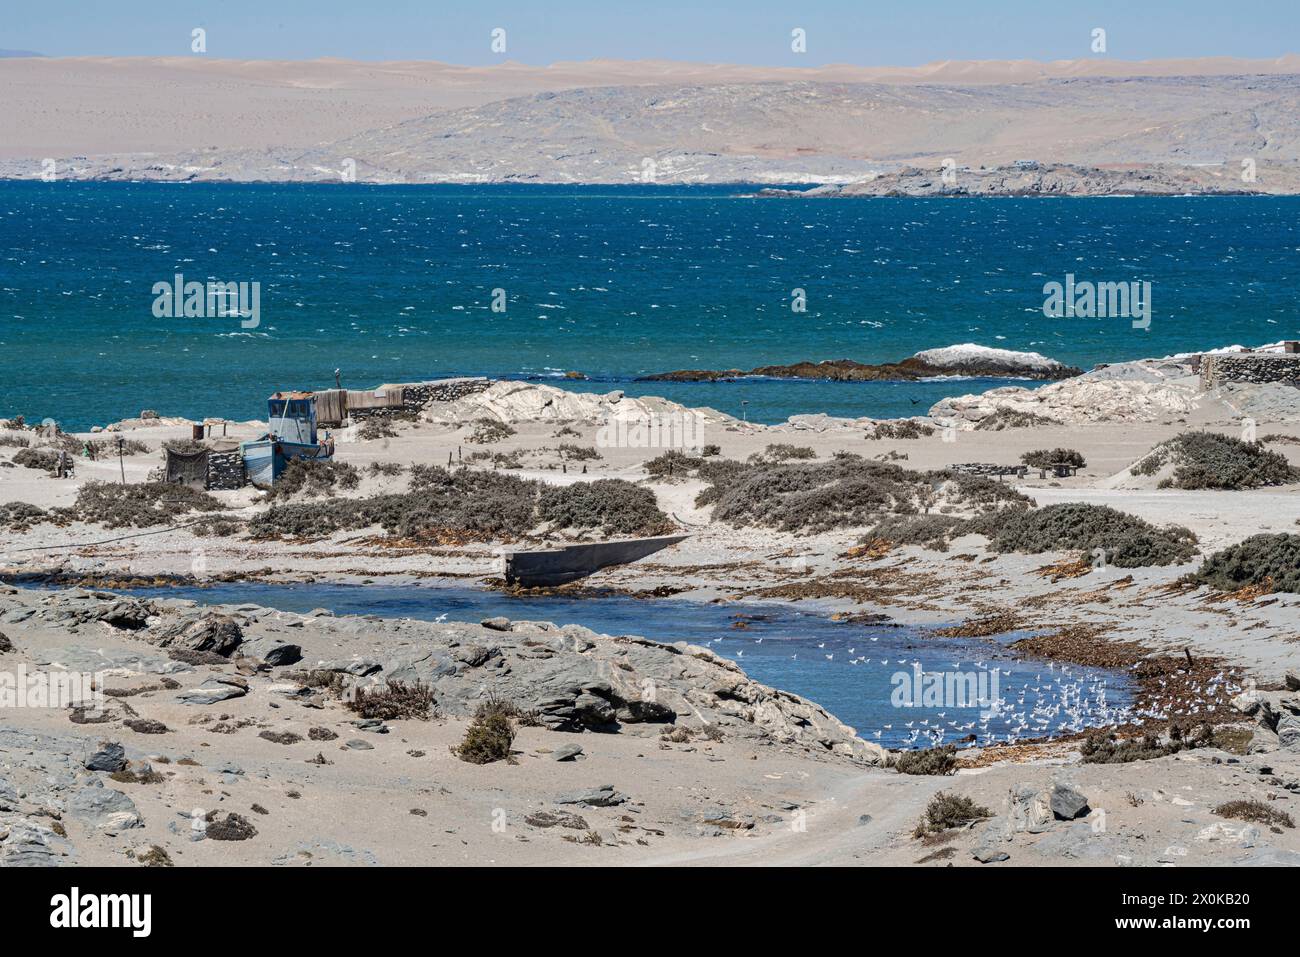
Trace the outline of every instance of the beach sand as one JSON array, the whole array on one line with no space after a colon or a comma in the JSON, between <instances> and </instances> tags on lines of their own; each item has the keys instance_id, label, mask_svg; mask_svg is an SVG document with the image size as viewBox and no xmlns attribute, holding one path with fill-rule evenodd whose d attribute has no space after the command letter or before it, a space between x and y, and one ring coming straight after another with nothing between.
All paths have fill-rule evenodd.
<instances>
[{"instance_id":1,"label":"beach sand","mask_svg":"<svg viewBox=\"0 0 1300 957\"><path fill-rule=\"evenodd\" d=\"M6 778L26 794L25 821L39 803L55 809L99 774L79 768L79 755L102 739L117 740L164 775L157 784L103 784L125 791L143 819L143 827L97 829L71 819L64 853L79 863L123 863L156 843L179 864L577 864L925 864L976 866L1300 863L1298 832L1223 818L1211 810L1226 801L1256 799L1295 816L1300 752L1276 748L1248 755L1210 747L1128 764L1081 764L1078 740L968 751L956 776L911 776L880 767L881 755L859 744L811 744L789 712L718 740L664 741L662 727L631 723L616 735L519 728L514 763L468 764L451 755L468 722L456 709L433 721L394 720L386 735L355 731L341 700L303 702L283 689L288 666L247 672L248 694L210 706L183 705L176 696L207 679L239 677L238 660L171 674L180 685L115 700L170 728L166 735L140 735L119 722L79 726L51 709L17 710L1 737ZM884 614L896 622L934 625L993 619L1050 632L1086 625L1088 654L1103 655L1109 643L1136 642L1152 653L1217 660L1274 690L1300 665L1300 596L1278 593L1213 600L1206 590L1175 585L1205 554L1259 532L1296 532L1300 509L1294 486L1230 492L1125 487L1124 470L1159 442L1196 427L1238 434L1241 413L1212 393L1191 408L1139 421L1089 421L989 432L961 429L908 440L868 438L862 424L763 427L718 417L703 439L740 460L776 442L810 447L820 459L845 450L925 471L973 461L1015 465L1023 451L1062 446L1079 450L1089 464L1069 478L1007 478L1040 506L1064 501L1106 504L1159 524L1184 524L1200 538L1201 555L1185 566L1098 569L1064 579L1045 571L1071 555L993 555L978 535L956 540L945 554L910 546L856 554L861 528L806 536L724 525L694 504L699 481L651 482L661 506L692 537L639 563L600 571L582 585L634 593L674 591L671 601L793 599L827 612ZM412 546L352 531L309 541L260 541L179 530L128 538L141 530L46 524L0 537L0 568L67 584L181 578L347 581L482 580L500 575L499 543ZM92 619L70 633L57 612L111 599L21 590L0 598L0 628L18 649L3 658L6 668L74 646L155 656L156 623L137 634ZM429 624L271 613L241 610L246 642L264 636L300 643L305 660L392 655L421 641ZM493 452L526 451L519 475L554 483L645 477L644 463L663 449L602 448L586 470L552 451L560 441L595 447L600 436L595 422L516 421L514 434L487 447ZM368 441L338 431L337 460L364 468L375 462L441 464L482 447L467 442L471 425L437 420L395 423L396 437ZM116 458L76 462L75 477L57 480L32 469L0 468L0 501L66 507L87 480L118 481ZM1092 809L1085 818L1001 834L1017 805L1008 795L1020 787L1043 793L1060 781L1081 791ZM940 789L968 796L998 816L928 845L910 836L927 803ZM259 831L248 841L191 840L192 809L238 811ZM712 654L701 650L702 674L685 680L684 695L720 708ZM627 800L610 807L556 804L559 796L609 784ZM151 446L188 437L188 424L143 424L124 433ZM215 493L237 518L265 509L254 489ZM277 744L258 734L287 729L305 737L308 727L328 727L338 739ZM365 475L354 496L404 490L406 478ZM540 810L577 812L584 827L540 826L526 820ZM140 482L159 464L156 453L125 458L126 480ZM1257 422L1262 433L1300 438L1300 421ZM113 684L154 687L159 675L128 668ZM569 743L584 750L577 761L554 762L551 753ZM1249 739L1254 720L1243 713L1227 724ZM39 781L43 765L56 768L63 791ZM819 718L828 742L844 742L832 719ZM1300 443L1271 444L1300 466ZM232 426L232 438L255 438L259 424ZM486 640L479 626L464 624L470 643ZM361 737L372 749L339 747Z\"/></svg>"}]
</instances>

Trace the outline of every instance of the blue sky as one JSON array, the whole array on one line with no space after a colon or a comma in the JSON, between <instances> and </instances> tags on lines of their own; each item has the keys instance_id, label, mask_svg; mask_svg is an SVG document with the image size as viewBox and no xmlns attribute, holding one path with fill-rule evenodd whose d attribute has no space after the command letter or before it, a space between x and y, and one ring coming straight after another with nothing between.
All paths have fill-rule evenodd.
<instances>
[{"instance_id":1,"label":"blue sky","mask_svg":"<svg viewBox=\"0 0 1300 957\"><path fill-rule=\"evenodd\" d=\"M206 28L209 57L253 59L335 57L373 60L430 59L463 64L485 64L510 59L532 64L595 58L663 58L698 61L807 66L835 63L913 65L944 59L1061 59L1091 56L1091 30L1107 29L1108 55L1119 60L1212 55L1271 57L1300 50L1300 0L1255 0L1243 4L1212 0L1135 0L1091 2L1056 0L921 0L917 2L844 0L803 3L772 0L505 0L161 0L30 2L6 0L0 18L0 49L32 50L49 55L190 55L190 30ZM807 53L800 55L790 51L790 30L796 26L807 30ZM490 32L498 26L508 31L506 56L490 51Z\"/></svg>"}]
</instances>

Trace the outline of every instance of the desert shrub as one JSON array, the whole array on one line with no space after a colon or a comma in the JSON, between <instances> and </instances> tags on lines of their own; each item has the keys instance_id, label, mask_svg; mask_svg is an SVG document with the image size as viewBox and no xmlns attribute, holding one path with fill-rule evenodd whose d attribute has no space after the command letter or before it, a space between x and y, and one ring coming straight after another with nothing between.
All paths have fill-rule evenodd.
<instances>
[{"instance_id":1,"label":"desert shrub","mask_svg":"<svg viewBox=\"0 0 1300 957\"><path fill-rule=\"evenodd\" d=\"M949 541L965 524L960 518L935 514L921 515L893 516L883 520L873 527L860 541L865 544L874 539L880 539L900 545L918 545L938 551L947 551Z\"/></svg>"},{"instance_id":2,"label":"desert shrub","mask_svg":"<svg viewBox=\"0 0 1300 957\"><path fill-rule=\"evenodd\" d=\"M908 419L877 423L873 434L868 437L874 440L887 439L912 440L931 435L935 432L935 428L928 424Z\"/></svg>"},{"instance_id":3,"label":"desert shrub","mask_svg":"<svg viewBox=\"0 0 1300 957\"><path fill-rule=\"evenodd\" d=\"M360 472L354 465L328 460L313 460L297 458L290 461L267 494L268 500L283 500L299 497L333 496L337 490L354 490L360 483Z\"/></svg>"},{"instance_id":4,"label":"desert shrub","mask_svg":"<svg viewBox=\"0 0 1300 957\"><path fill-rule=\"evenodd\" d=\"M1226 802L1214 808L1213 813L1227 818L1261 824L1274 828L1295 828L1294 819L1286 812L1272 808L1265 802L1255 799Z\"/></svg>"},{"instance_id":5,"label":"desert shrub","mask_svg":"<svg viewBox=\"0 0 1300 957\"><path fill-rule=\"evenodd\" d=\"M13 501L0 504L0 528L11 529L15 531L25 531L33 525L50 519L50 514L43 509L28 503Z\"/></svg>"},{"instance_id":6,"label":"desert shrub","mask_svg":"<svg viewBox=\"0 0 1300 957\"><path fill-rule=\"evenodd\" d=\"M397 720L402 719L428 720L436 715L436 704L432 690L429 686L419 682L408 684L395 680L389 680L386 685L370 689L363 687L357 688L352 700L347 702L348 709L367 719Z\"/></svg>"},{"instance_id":7,"label":"desert shrub","mask_svg":"<svg viewBox=\"0 0 1300 957\"><path fill-rule=\"evenodd\" d=\"M471 434L467 437L466 441L477 444L489 444L499 441L516 434L516 430L509 424L488 418L479 418L473 423L474 429Z\"/></svg>"},{"instance_id":8,"label":"desert shrub","mask_svg":"<svg viewBox=\"0 0 1300 957\"><path fill-rule=\"evenodd\" d=\"M717 444L704 444L701 450L701 457L710 457L719 456L721 453L721 447Z\"/></svg>"},{"instance_id":9,"label":"desert shrub","mask_svg":"<svg viewBox=\"0 0 1300 957\"><path fill-rule=\"evenodd\" d=\"M1001 431L1008 428L1027 428L1056 425L1061 425L1058 421L1036 413L1025 411L1016 411L1006 407L1000 407L993 413L980 420L975 426L975 430L988 431Z\"/></svg>"},{"instance_id":10,"label":"desert shrub","mask_svg":"<svg viewBox=\"0 0 1300 957\"><path fill-rule=\"evenodd\" d=\"M790 461L815 459L816 455L813 449L809 447L800 447L785 443L768 444L763 451L752 454L749 458L750 462L756 464L777 464Z\"/></svg>"},{"instance_id":11,"label":"desert shrub","mask_svg":"<svg viewBox=\"0 0 1300 957\"><path fill-rule=\"evenodd\" d=\"M0 447L9 447L26 448L30 446L30 441L27 437L19 435L0 435Z\"/></svg>"},{"instance_id":12,"label":"desert shrub","mask_svg":"<svg viewBox=\"0 0 1300 957\"><path fill-rule=\"evenodd\" d=\"M250 839L258 834L257 830L248 820L238 813L227 813L224 818L217 820L218 811L211 811L205 816L208 822L205 832L207 839L222 841L240 841Z\"/></svg>"},{"instance_id":13,"label":"desert shrub","mask_svg":"<svg viewBox=\"0 0 1300 957\"><path fill-rule=\"evenodd\" d=\"M76 520L103 525L108 528L129 527L148 527L169 523L172 519L194 511L209 512L221 510L224 506L217 498L185 485L151 482L125 485L99 482L88 482L79 489L74 505L69 509L61 511Z\"/></svg>"},{"instance_id":14,"label":"desert shrub","mask_svg":"<svg viewBox=\"0 0 1300 957\"><path fill-rule=\"evenodd\" d=\"M461 743L451 750L463 761L480 765L509 758L515 734L515 730L508 705L498 699L489 699L478 707Z\"/></svg>"},{"instance_id":15,"label":"desert shrub","mask_svg":"<svg viewBox=\"0 0 1300 957\"><path fill-rule=\"evenodd\" d=\"M947 792L939 792L929 802L921 819L913 830L913 837L919 838L992 817L992 813L987 807L976 805L969 797L954 795Z\"/></svg>"},{"instance_id":16,"label":"desert shrub","mask_svg":"<svg viewBox=\"0 0 1300 957\"><path fill-rule=\"evenodd\" d=\"M1270 583L1274 591L1300 592L1300 534L1277 533L1255 535L1209 556L1194 576L1194 580L1220 590L1234 591L1246 586Z\"/></svg>"},{"instance_id":17,"label":"desert shrub","mask_svg":"<svg viewBox=\"0 0 1300 957\"><path fill-rule=\"evenodd\" d=\"M595 529L607 534L648 535L668 531L671 527L666 515L659 509L653 490L618 479L604 479L591 482L580 482L565 486L547 488L541 494L538 507L539 517L554 528Z\"/></svg>"},{"instance_id":18,"label":"desert shrub","mask_svg":"<svg viewBox=\"0 0 1300 957\"><path fill-rule=\"evenodd\" d=\"M1188 750L1205 747L1222 747L1225 743L1210 725L1204 723L1194 726L1186 726L1178 722L1170 724L1168 741L1162 741L1155 733L1147 732L1138 738L1118 739L1114 732L1094 731L1086 737L1080 748L1083 763L1108 764L1119 764L1158 758Z\"/></svg>"},{"instance_id":19,"label":"desert shrub","mask_svg":"<svg viewBox=\"0 0 1300 957\"><path fill-rule=\"evenodd\" d=\"M913 514L942 494L948 504L982 508L1014 503L1028 503L1027 499L1008 486L989 480L947 471L922 473L907 470L895 464L870 461L853 454L840 454L828 462L772 465L716 462L701 468L699 472L712 486L696 497L697 506L715 504L713 518L739 526L759 525L789 531L821 532L843 527L864 527L874 525L890 515Z\"/></svg>"},{"instance_id":20,"label":"desert shrub","mask_svg":"<svg viewBox=\"0 0 1300 957\"><path fill-rule=\"evenodd\" d=\"M137 859L142 866L151 867L173 867L173 862L166 850L159 845L153 843L148 851L139 855Z\"/></svg>"},{"instance_id":21,"label":"desert shrub","mask_svg":"<svg viewBox=\"0 0 1300 957\"><path fill-rule=\"evenodd\" d=\"M899 773L915 775L950 775L956 772L956 748L954 744L934 748L899 752L894 760L894 766Z\"/></svg>"},{"instance_id":22,"label":"desert shrub","mask_svg":"<svg viewBox=\"0 0 1300 957\"><path fill-rule=\"evenodd\" d=\"M1285 484L1300 481L1300 469L1290 466L1284 455L1265 449L1262 443L1244 442L1234 437L1202 431L1184 433L1157 446L1130 469L1134 474L1151 475L1167 464L1173 464L1173 472L1160 482L1160 487L1190 490L1205 489L1235 490Z\"/></svg>"},{"instance_id":23,"label":"desert shrub","mask_svg":"<svg viewBox=\"0 0 1300 957\"><path fill-rule=\"evenodd\" d=\"M469 455L468 460L471 464L478 463L487 463L498 469L519 469L523 467L524 450L516 449L508 452L481 450L473 452Z\"/></svg>"},{"instance_id":24,"label":"desert shrub","mask_svg":"<svg viewBox=\"0 0 1300 957\"><path fill-rule=\"evenodd\" d=\"M90 452L89 457L93 460L117 456L119 451L118 437L111 437L92 440L85 443L85 448ZM148 453L152 451L149 445L139 440L121 438L121 453L125 456ZM195 446L200 449L204 446Z\"/></svg>"},{"instance_id":25,"label":"desert shrub","mask_svg":"<svg viewBox=\"0 0 1300 957\"><path fill-rule=\"evenodd\" d=\"M672 449L646 462L644 467L651 478L658 480L662 480L670 478L687 478L705 464L702 457L691 456L678 449Z\"/></svg>"},{"instance_id":26,"label":"desert shrub","mask_svg":"<svg viewBox=\"0 0 1300 957\"><path fill-rule=\"evenodd\" d=\"M357 438L363 441L370 441L397 437L398 433L386 419L377 417L365 420L357 431Z\"/></svg>"},{"instance_id":27,"label":"desert shrub","mask_svg":"<svg viewBox=\"0 0 1300 957\"><path fill-rule=\"evenodd\" d=\"M588 461L601 459L600 453L593 447L585 447L570 443L560 443L557 450L561 458L568 461Z\"/></svg>"},{"instance_id":28,"label":"desert shrub","mask_svg":"<svg viewBox=\"0 0 1300 957\"><path fill-rule=\"evenodd\" d=\"M927 479L941 491L950 504L959 504L977 511L1008 506L1027 507L1033 503L1030 499L1010 485L985 476L947 470L939 470L926 473Z\"/></svg>"},{"instance_id":29,"label":"desert shrub","mask_svg":"<svg viewBox=\"0 0 1300 957\"><path fill-rule=\"evenodd\" d=\"M32 469L41 470L52 473L56 470L58 463L58 453L53 450L42 448L23 448L13 455L12 461L16 465Z\"/></svg>"},{"instance_id":30,"label":"desert shrub","mask_svg":"<svg viewBox=\"0 0 1300 957\"><path fill-rule=\"evenodd\" d=\"M249 533L262 539L281 535L319 536L378 525L395 536L418 537L442 533L473 539L513 536L535 527L538 483L498 472L463 469L450 471L438 466L418 465L411 467L410 491L357 499L335 499L314 503L299 503L275 506L249 522Z\"/></svg>"},{"instance_id":31,"label":"desert shrub","mask_svg":"<svg viewBox=\"0 0 1300 957\"><path fill-rule=\"evenodd\" d=\"M386 477L395 477L399 475L403 472L403 466L397 463L389 462L372 462L367 468L367 472L373 477L383 476Z\"/></svg>"},{"instance_id":32,"label":"desert shrub","mask_svg":"<svg viewBox=\"0 0 1300 957\"><path fill-rule=\"evenodd\" d=\"M1051 450L1035 450L1021 454L1021 462L1028 466L1042 469L1049 468L1057 464L1065 464L1080 468L1086 467L1086 462L1082 454L1074 450L1059 447Z\"/></svg>"},{"instance_id":33,"label":"desert shrub","mask_svg":"<svg viewBox=\"0 0 1300 957\"><path fill-rule=\"evenodd\" d=\"M1179 526L1157 527L1137 517L1103 506L1079 503L1061 503L1038 509L1015 509L998 516L996 522L973 523L969 530L989 535L991 549L998 552L1015 552L1036 554L1048 551L1082 550L1090 553L1101 548L1108 563L1118 567L1139 567L1182 563L1190 560L1195 551L1196 538L1188 529Z\"/></svg>"}]
</instances>

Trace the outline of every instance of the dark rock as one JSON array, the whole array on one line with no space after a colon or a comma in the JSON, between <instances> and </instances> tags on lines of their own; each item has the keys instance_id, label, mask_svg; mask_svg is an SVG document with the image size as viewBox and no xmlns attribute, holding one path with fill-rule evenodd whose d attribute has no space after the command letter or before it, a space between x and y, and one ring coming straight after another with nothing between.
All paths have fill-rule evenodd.
<instances>
[{"instance_id":1,"label":"dark rock","mask_svg":"<svg viewBox=\"0 0 1300 957\"><path fill-rule=\"evenodd\" d=\"M551 756L552 760L559 762L572 761L583 754L583 749L580 745L574 744L566 744L552 752Z\"/></svg>"},{"instance_id":2,"label":"dark rock","mask_svg":"<svg viewBox=\"0 0 1300 957\"><path fill-rule=\"evenodd\" d=\"M1054 784L1050 797L1050 807L1055 817L1061 820L1073 820L1090 812L1087 799L1083 794L1066 784L1058 782Z\"/></svg>"},{"instance_id":3,"label":"dark rock","mask_svg":"<svg viewBox=\"0 0 1300 957\"><path fill-rule=\"evenodd\" d=\"M616 791L612 785L604 785L599 787L562 796L555 799L556 804L571 804L598 807L606 807L619 805L627 801L627 796Z\"/></svg>"},{"instance_id":4,"label":"dark rock","mask_svg":"<svg viewBox=\"0 0 1300 957\"><path fill-rule=\"evenodd\" d=\"M216 613L207 613L196 619L181 622L164 632L157 642L160 647L171 647L198 652L208 652L228 657L243 641L243 633L237 622L229 616Z\"/></svg>"},{"instance_id":5,"label":"dark rock","mask_svg":"<svg viewBox=\"0 0 1300 957\"><path fill-rule=\"evenodd\" d=\"M153 719L139 718L127 719L122 722L129 729L141 734L157 734L168 733L170 730L166 725L159 721Z\"/></svg>"},{"instance_id":6,"label":"dark rock","mask_svg":"<svg viewBox=\"0 0 1300 957\"><path fill-rule=\"evenodd\" d=\"M670 708L660 703L640 700L628 700L617 711L617 720L624 723L674 723L677 718L676 712Z\"/></svg>"},{"instance_id":7,"label":"dark rock","mask_svg":"<svg viewBox=\"0 0 1300 957\"><path fill-rule=\"evenodd\" d=\"M487 647L475 644L458 647L452 650L452 658L470 667L477 667L481 666L493 658L501 655L500 649L496 647Z\"/></svg>"},{"instance_id":8,"label":"dark rock","mask_svg":"<svg viewBox=\"0 0 1300 957\"><path fill-rule=\"evenodd\" d=\"M0 654L12 652L14 649L12 642L4 633L0 632Z\"/></svg>"},{"instance_id":9,"label":"dark rock","mask_svg":"<svg viewBox=\"0 0 1300 957\"><path fill-rule=\"evenodd\" d=\"M195 688L180 693L177 698L185 704L196 705L210 705L234 698L243 696L247 694L247 688L230 684L214 679L208 679Z\"/></svg>"},{"instance_id":10,"label":"dark rock","mask_svg":"<svg viewBox=\"0 0 1300 957\"><path fill-rule=\"evenodd\" d=\"M70 816L100 830L116 830L140 827L143 823L135 804L122 792L100 786L85 786L74 792L68 804L68 812Z\"/></svg>"},{"instance_id":11,"label":"dark rock","mask_svg":"<svg viewBox=\"0 0 1300 957\"><path fill-rule=\"evenodd\" d=\"M240 654L244 657L257 658L272 666L283 666L293 664L301 660L302 652L300 645L285 642L270 636L263 636L243 643L240 648Z\"/></svg>"},{"instance_id":12,"label":"dark rock","mask_svg":"<svg viewBox=\"0 0 1300 957\"><path fill-rule=\"evenodd\" d=\"M510 619L502 616L485 619L480 622L481 626L490 630L505 632L510 630L512 623Z\"/></svg>"},{"instance_id":13,"label":"dark rock","mask_svg":"<svg viewBox=\"0 0 1300 957\"><path fill-rule=\"evenodd\" d=\"M94 771L113 772L121 771L127 764L124 749L120 744L113 742L101 742L99 748L85 759L84 768Z\"/></svg>"},{"instance_id":14,"label":"dark rock","mask_svg":"<svg viewBox=\"0 0 1300 957\"><path fill-rule=\"evenodd\" d=\"M344 747L351 750L373 750L373 745L361 739L351 739L345 743Z\"/></svg>"}]
</instances>

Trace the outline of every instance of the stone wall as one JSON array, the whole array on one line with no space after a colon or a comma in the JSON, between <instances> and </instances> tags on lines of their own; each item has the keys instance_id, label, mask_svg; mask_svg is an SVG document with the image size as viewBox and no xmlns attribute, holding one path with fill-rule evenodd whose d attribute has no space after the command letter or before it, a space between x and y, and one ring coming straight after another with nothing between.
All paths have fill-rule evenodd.
<instances>
[{"instance_id":1,"label":"stone wall","mask_svg":"<svg viewBox=\"0 0 1300 957\"><path fill-rule=\"evenodd\" d=\"M237 449L226 452L212 452L208 453L207 472L207 489L240 489L245 483L245 473L241 452Z\"/></svg>"},{"instance_id":2,"label":"stone wall","mask_svg":"<svg viewBox=\"0 0 1300 957\"><path fill-rule=\"evenodd\" d=\"M451 402L468 395L486 390L491 384L491 380L484 378L456 378L404 385L402 405L382 408L349 410L349 418L355 423L370 419L409 415L420 412L431 402Z\"/></svg>"},{"instance_id":3,"label":"stone wall","mask_svg":"<svg viewBox=\"0 0 1300 957\"><path fill-rule=\"evenodd\" d=\"M1233 353L1220 355L1205 355L1201 357L1200 370L1201 386L1208 389L1222 382L1245 382L1258 383L1281 382L1300 382L1300 354L1274 353Z\"/></svg>"}]
</instances>

